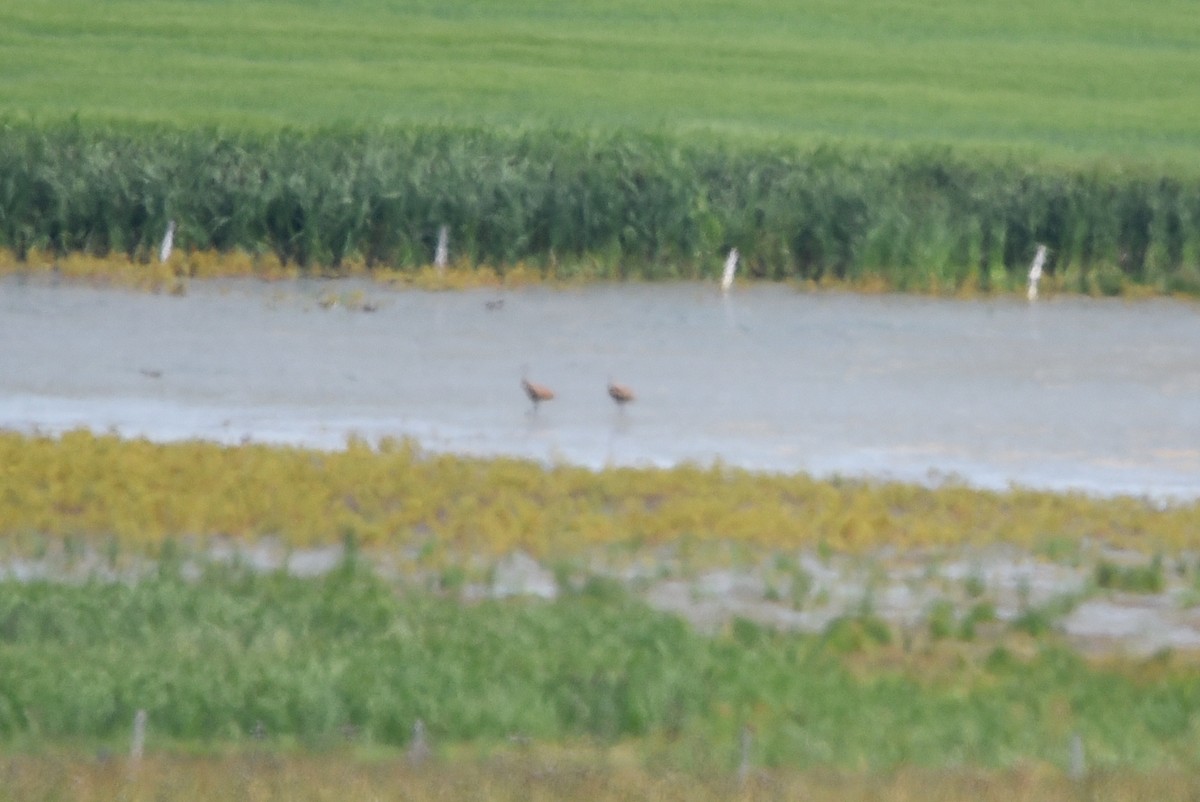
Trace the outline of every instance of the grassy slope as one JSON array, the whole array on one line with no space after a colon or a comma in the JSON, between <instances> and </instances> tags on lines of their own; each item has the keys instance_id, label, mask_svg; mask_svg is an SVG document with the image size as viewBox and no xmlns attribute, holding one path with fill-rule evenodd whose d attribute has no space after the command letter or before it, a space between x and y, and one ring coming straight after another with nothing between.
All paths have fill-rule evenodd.
<instances>
[{"instance_id":1,"label":"grassy slope","mask_svg":"<svg viewBox=\"0 0 1200 802\"><path fill-rule=\"evenodd\" d=\"M448 122L646 128L683 132L701 129L749 136L1013 146L1052 153L1186 160L1200 152L1200 16L1187 0L1156 0L1142 5L1110 0L1089 4L1086 15L1066 0L987 6L965 0L931 3L761 0L736 4L683 0L655 4L502 0L392 4L371 0L344 2L105 2L41 0L0 10L0 108L45 119L68 115L275 126L285 124Z\"/></svg>"}]
</instances>

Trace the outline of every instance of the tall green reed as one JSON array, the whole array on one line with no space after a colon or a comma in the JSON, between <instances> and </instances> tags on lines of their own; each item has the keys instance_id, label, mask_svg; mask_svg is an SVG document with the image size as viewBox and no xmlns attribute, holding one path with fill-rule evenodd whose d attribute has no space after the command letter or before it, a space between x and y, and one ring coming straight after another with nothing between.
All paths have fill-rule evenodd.
<instances>
[{"instance_id":1,"label":"tall green reed","mask_svg":"<svg viewBox=\"0 0 1200 802\"><path fill-rule=\"evenodd\" d=\"M150 259L168 219L177 219L182 248L273 252L282 262L310 269L338 268L348 260L408 270L431 262L439 227L448 225L453 258L503 269L523 261L565 277L592 263L591 273L607 277L688 278L712 272L730 247L738 247L750 275L768 279L861 280L881 276L897 287L1019 285L1038 242L1050 247L1047 271L1078 290L1104 289L1105 281L1154 285L1163 290L1200 290L1200 177L1158 174L1125 165L1068 166L998 157L982 160L948 148L868 149L830 145L802 148L627 133L605 134L448 128L280 130L270 133L79 123L48 125L10 122L0 126L0 244L24 258L31 249Z\"/></svg>"}]
</instances>

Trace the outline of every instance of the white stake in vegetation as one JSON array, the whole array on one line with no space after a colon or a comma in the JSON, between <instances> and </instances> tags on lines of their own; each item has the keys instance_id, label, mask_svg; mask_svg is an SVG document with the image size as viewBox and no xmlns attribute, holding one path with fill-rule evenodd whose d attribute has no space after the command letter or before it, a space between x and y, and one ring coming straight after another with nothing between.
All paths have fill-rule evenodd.
<instances>
[{"instance_id":1,"label":"white stake in vegetation","mask_svg":"<svg viewBox=\"0 0 1200 802\"><path fill-rule=\"evenodd\" d=\"M135 764L142 759L144 752L147 723L147 713L143 708L136 711L133 723L133 728L130 755L131 761Z\"/></svg>"},{"instance_id":2,"label":"white stake in vegetation","mask_svg":"<svg viewBox=\"0 0 1200 802\"><path fill-rule=\"evenodd\" d=\"M159 255L161 263L165 263L169 260L173 247L174 237L177 223L173 220L169 220L161 245Z\"/></svg>"},{"instance_id":3,"label":"white stake in vegetation","mask_svg":"<svg viewBox=\"0 0 1200 802\"><path fill-rule=\"evenodd\" d=\"M446 267L448 263L448 226L442 225L439 229L434 258L434 265L439 271L443 271Z\"/></svg>"},{"instance_id":4,"label":"white stake in vegetation","mask_svg":"<svg viewBox=\"0 0 1200 802\"><path fill-rule=\"evenodd\" d=\"M413 734L405 754L411 766L419 766L425 763L432 755L432 751L424 722L418 718L413 725Z\"/></svg>"},{"instance_id":5,"label":"white stake in vegetation","mask_svg":"<svg viewBox=\"0 0 1200 802\"><path fill-rule=\"evenodd\" d=\"M739 251L735 248L731 248L724 265L724 269L721 281L721 288L723 292L728 292L732 285L739 258Z\"/></svg>"},{"instance_id":6,"label":"white stake in vegetation","mask_svg":"<svg viewBox=\"0 0 1200 802\"><path fill-rule=\"evenodd\" d=\"M744 787L750 778L752 766L752 756L754 729L751 725L744 725L740 731L739 748L740 755L737 776L739 786Z\"/></svg>"},{"instance_id":7,"label":"white stake in vegetation","mask_svg":"<svg viewBox=\"0 0 1200 802\"><path fill-rule=\"evenodd\" d=\"M1074 732L1071 737L1069 743L1068 768L1068 775L1072 780L1077 782L1083 780L1086 774L1086 761L1083 741L1079 732Z\"/></svg>"},{"instance_id":8,"label":"white stake in vegetation","mask_svg":"<svg viewBox=\"0 0 1200 802\"><path fill-rule=\"evenodd\" d=\"M1033 301L1038 297L1038 283L1042 276L1047 250L1045 245L1039 244L1028 275L1028 287L1027 294L1028 300Z\"/></svg>"}]
</instances>

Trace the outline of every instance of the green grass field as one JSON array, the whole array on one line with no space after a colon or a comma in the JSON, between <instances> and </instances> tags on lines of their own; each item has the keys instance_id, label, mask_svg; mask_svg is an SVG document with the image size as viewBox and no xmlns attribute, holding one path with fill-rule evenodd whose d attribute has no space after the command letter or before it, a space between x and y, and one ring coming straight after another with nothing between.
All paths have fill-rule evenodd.
<instances>
[{"instance_id":1,"label":"green grass field","mask_svg":"<svg viewBox=\"0 0 1200 802\"><path fill-rule=\"evenodd\" d=\"M1200 153L1200 18L1188 0L1155 0L1140 4L1103 0L1083 8L1064 0L986 6L966 0L932 3L759 0L735 4L688 0L655 3L508 0L387 3L371 0L340 2L233 2L36 0L0 10L0 109L49 121L64 116L271 128L284 124L470 124L705 132L766 139L928 143L1025 149L1067 158L1076 156L1188 161Z\"/></svg>"}]
</instances>

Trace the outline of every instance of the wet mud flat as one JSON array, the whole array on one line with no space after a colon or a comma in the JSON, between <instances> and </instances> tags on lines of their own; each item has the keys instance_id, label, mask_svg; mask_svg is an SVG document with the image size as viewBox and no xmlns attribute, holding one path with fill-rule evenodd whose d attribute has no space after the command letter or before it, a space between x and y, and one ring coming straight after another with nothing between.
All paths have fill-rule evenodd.
<instances>
[{"instance_id":1,"label":"wet mud flat","mask_svg":"<svg viewBox=\"0 0 1200 802\"><path fill-rule=\"evenodd\" d=\"M596 578L613 583L657 610L677 615L702 632L718 633L742 619L775 630L816 634L828 632L840 622L871 619L884 623L893 639L962 641L987 646L1014 632L1060 638L1086 656L1143 659L1166 653L1200 656L1200 554L1180 554L1167 558L1082 543L1059 554L1032 553L1013 546L903 551L884 549L865 555L777 551L730 560L713 555L697 561L670 547L600 553L564 561L540 561L523 551L491 558L471 554L437 568L422 566L416 549L355 551L355 559L367 559L375 572L399 588L457 598L466 605L489 599L533 598L552 603L564 594L578 592ZM161 569L157 560L56 543L34 555L9 554L0 559L0 581L134 582ZM218 539L179 554L185 576L199 577L207 566L236 564L258 572L282 571L315 580L337 569L348 556L341 545L294 549L272 539L250 544Z\"/></svg>"}]
</instances>

